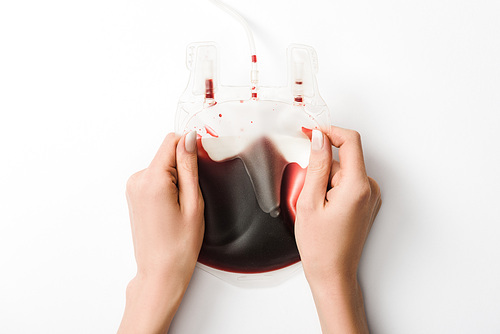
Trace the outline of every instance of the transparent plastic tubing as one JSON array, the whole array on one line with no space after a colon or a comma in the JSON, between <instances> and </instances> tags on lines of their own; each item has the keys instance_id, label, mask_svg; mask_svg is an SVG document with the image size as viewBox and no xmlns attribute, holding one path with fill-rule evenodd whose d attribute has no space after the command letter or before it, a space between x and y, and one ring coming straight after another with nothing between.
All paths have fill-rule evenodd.
<instances>
[{"instance_id":1,"label":"transparent plastic tubing","mask_svg":"<svg viewBox=\"0 0 500 334\"><path fill-rule=\"evenodd\" d=\"M250 76L251 80L251 87L252 99L257 100L258 82L258 77L257 56L255 44L252 32L247 22L240 14L230 7L222 2L218 0L209 0L216 6L228 13L234 18L242 25L246 32L249 44L250 49L251 63L251 72Z\"/></svg>"}]
</instances>

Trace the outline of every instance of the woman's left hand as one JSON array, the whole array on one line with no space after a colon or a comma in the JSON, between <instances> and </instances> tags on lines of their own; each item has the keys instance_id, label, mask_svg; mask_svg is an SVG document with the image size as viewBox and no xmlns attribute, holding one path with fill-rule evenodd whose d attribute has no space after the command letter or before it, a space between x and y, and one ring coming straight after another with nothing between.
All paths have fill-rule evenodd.
<instances>
[{"instance_id":1,"label":"woman's left hand","mask_svg":"<svg viewBox=\"0 0 500 334\"><path fill-rule=\"evenodd\" d=\"M179 138L172 132L166 137L149 167L132 175L128 180L126 193L129 209L137 268L137 274L127 288L127 303L119 333L149 333L164 332L169 326L192 276L201 247L204 233L204 203L198 181L198 169L196 149L196 131Z\"/></svg>"}]
</instances>

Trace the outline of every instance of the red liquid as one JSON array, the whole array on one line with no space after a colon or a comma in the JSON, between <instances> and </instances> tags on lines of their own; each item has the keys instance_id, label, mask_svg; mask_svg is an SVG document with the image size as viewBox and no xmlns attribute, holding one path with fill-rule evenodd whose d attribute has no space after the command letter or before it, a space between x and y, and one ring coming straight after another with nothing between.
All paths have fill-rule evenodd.
<instances>
[{"instance_id":1,"label":"red liquid","mask_svg":"<svg viewBox=\"0 0 500 334\"><path fill-rule=\"evenodd\" d=\"M305 170L295 163L287 163L269 140L262 139L244 152L242 158L235 158L219 162L211 160L198 141L200 185L205 203L205 236L198 260L203 264L226 271L248 273L264 272L279 269L300 261L294 235L295 205L305 178ZM261 204L277 203L279 215L275 217L261 209L254 186L258 188L259 199ZM253 158L255 163L248 162Z\"/></svg>"},{"instance_id":2,"label":"red liquid","mask_svg":"<svg viewBox=\"0 0 500 334\"><path fill-rule=\"evenodd\" d=\"M205 82L205 98L208 99L212 99L214 98L214 94L213 79L206 79Z\"/></svg>"}]
</instances>

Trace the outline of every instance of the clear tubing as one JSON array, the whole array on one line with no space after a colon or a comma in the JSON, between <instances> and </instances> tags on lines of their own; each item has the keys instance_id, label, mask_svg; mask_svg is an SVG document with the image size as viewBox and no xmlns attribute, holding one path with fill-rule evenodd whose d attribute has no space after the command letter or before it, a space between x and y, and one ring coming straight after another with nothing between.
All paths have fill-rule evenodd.
<instances>
[{"instance_id":1,"label":"clear tubing","mask_svg":"<svg viewBox=\"0 0 500 334\"><path fill-rule=\"evenodd\" d=\"M219 0L209 0L215 5L231 15L242 25L246 32L250 48L251 64L251 73L250 75L251 79L251 83L252 99L257 100L258 80L257 57L255 44L252 32L249 27L248 23L240 14L230 7Z\"/></svg>"},{"instance_id":2,"label":"clear tubing","mask_svg":"<svg viewBox=\"0 0 500 334\"><path fill-rule=\"evenodd\" d=\"M218 0L210 0L211 2L220 8L228 13L241 23L245 30L249 41L251 55L256 55L256 50L253 35L246 20L238 13L233 9L227 5Z\"/></svg>"}]
</instances>

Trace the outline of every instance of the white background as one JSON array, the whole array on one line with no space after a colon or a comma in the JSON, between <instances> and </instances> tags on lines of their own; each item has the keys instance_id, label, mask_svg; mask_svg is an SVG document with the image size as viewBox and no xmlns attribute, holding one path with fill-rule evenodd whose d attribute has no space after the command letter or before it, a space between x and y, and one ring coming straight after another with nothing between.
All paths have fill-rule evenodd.
<instances>
[{"instance_id":1,"label":"white background","mask_svg":"<svg viewBox=\"0 0 500 334\"><path fill-rule=\"evenodd\" d=\"M291 42L314 45L319 57L318 87L331 110L333 124L361 131L369 174L380 183L384 201L364 251L359 273L372 333L500 333L500 192L499 153L500 73L500 2L492 0L321 1L227 0L249 20L255 35L263 85L285 84L285 47ZM0 333L111 333L116 331L122 315L126 284L136 273L124 189L129 174L146 167L167 132L172 131L176 103L189 79L184 57L187 43L214 39L220 46L222 84L247 84L249 68L247 42L242 28L229 16L205 0L164 1L114 0L66 1L31 1L1 1L0 11ZM320 333L319 324L310 293L302 272L275 288L247 290L234 287L197 270L170 333Z\"/></svg>"}]
</instances>

